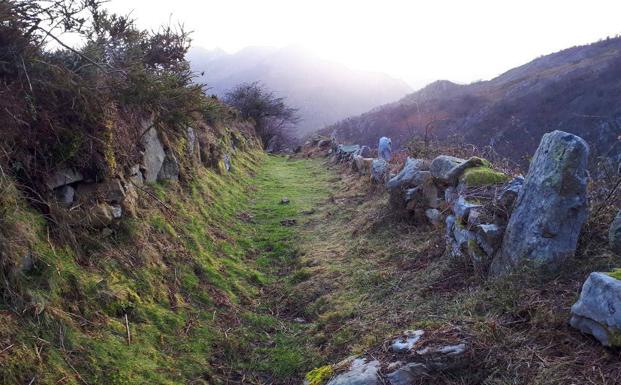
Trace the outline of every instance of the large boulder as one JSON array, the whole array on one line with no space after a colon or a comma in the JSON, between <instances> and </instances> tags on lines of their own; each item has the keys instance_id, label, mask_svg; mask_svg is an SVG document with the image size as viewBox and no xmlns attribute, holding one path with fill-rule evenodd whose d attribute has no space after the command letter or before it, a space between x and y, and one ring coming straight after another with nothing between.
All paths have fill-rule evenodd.
<instances>
[{"instance_id":1,"label":"large boulder","mask_svg":"<svg viewBox=\"0 0 621 385\"><path fill-rule=\"evenodd\" d=\"M583 286L579 299L571 308L572 316L570 320L570 324L581 331L592 335L605 346L621 347L621 281L612 276L616 274L621 275L621 273L605 273L595 272L590 274Z\"/></svg>"},{"instance_id":2,"label":"large boulder","mask_svg":"<svg viewBox=\"0 0 621 385\"><path fill-rule=\"evenodd\" d=\"M390 138L385 137L381 137L379 140L378 149L378 157L383 160L390 161L392 157L392 143Z\"/></svg>"},{"instance_id":3,"label":"large boulder","mask_svg":"<svg viewBox=\"0 0 621 385\"><path fill-rule=\"evenodd\" d=\"M534 157L506 229L500 251L492 263L491 272L496 275L506 272L526 261L533 262L539 265L544 265L553 270L558 268L566 259L574 254L581 228L587 217L587 189L588 177L587 164L589 149L584 140L575 135L560 131L555 131L544 135Z\"/></svg>"},{"instance_id":4,"label":"large boulder","mask_svg":"<svg viewBox=\"0 0 621 385\"><path fill-rule=\"evenodd\" d=\"M384 184L387 179L389 170L389 166L388 162L383 159L373 159L371 166L371 178L375 183L380 184Z\"/></svg>"},{"instance_id":5,"label":"large boulder","mask_svg":"<svg viewBox=\"0 0 621 385\"><path fill-rule=\"evenodd\" d=\"M609 229L609 244L611 249L617 254L621 254L621 211L619 211L616 216L611 225Z\"/></svg>"},{"instance_id":6,"label":"large boulder","mask_svg":"<svg viewBox=\"0 0 621 385\"><path fill-rule=\"evenodd\" d=\"M145 182L150 183L155 182L162 167L162 165L166 156L164 149L158 137L157 131L151 126L144 134L140 140L144 150L143 159L143 175Z\"/></svg>"}]
</instances>

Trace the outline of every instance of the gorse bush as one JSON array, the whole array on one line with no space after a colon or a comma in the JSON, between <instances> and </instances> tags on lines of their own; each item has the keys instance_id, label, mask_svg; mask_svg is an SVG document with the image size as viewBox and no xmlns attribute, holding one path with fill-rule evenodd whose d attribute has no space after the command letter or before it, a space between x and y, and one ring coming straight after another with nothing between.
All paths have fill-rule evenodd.
<instances>
[{"instance_id":1,"label":"gorse bush","mask_svg":"<svg viewBox=\"0 0 621 385\"><path fill-rule=\"evenodd\" d=\"M21 181L34 187L55 167L78 167L94 177L113 174L135 161L137 144L144 131L152 124L156 125L171 138L178 136L189 126L199 121L215 122L234 113L216 99L205 96L202 86L193 83L193 75L185 56L190 44L189 34L181 27L166 26L154 31L140 30L129 17L111 14L102 8L100 0L76 0L48 1L15 0L0 3L0 127L4 141L4 162L9 163ZM80 48L73 48L62 41L68 35L80 37Z\"/></svg>"}]
</instances>

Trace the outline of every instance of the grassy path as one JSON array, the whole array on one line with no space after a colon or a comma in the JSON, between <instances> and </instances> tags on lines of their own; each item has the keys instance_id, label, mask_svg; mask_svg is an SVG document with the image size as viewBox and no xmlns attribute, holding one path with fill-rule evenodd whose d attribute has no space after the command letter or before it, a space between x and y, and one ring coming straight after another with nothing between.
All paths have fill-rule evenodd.
<instances>
[{"instance_id":1,"label":"grassy path","mask_svg":"<svg viewBox=\"0 0 621 385\"><path fill-rule=\"evenodd\" d=\"M411 273L404 274L405 263L411 263L409 256L415 255L425 262L429 253L442 253L438 237L430 237L428 229L418 230L387 217L385 196L372 191L366 179L343 174L316 159L290 160L280 157L269 157L262 165L255 178L250 206L252 225L251 246L256 249L256 261L267 280L252 313L247 313L242 327L237 334L242 336L243 368L251 373L262 373L252 380L257 383L276 383L299 384L304 373L313 368L365 350L401 328L412 325L415 318L410 303L417 290L407 290L417 283L410 280ZM280 203L283 198L289 199L288 205Z\"/></svg>"},{"instance_id":2,"label":"grassy path","mask_svg":"<svg viewBox=\"0 0 621 385\"><path fill-rule=\"evenodd\" d=\"M303 242L300 229L308 225L316 208L327 200L333 187L330 180L335 178L319 160L288 160L282 157L269 156L265 159L253 181L250 192L245 239L254 256L258 269L263 273L264 283L260 295L242 315L242 323L231 333L237 340L228 359L239 373L246 373L247 378L231 377L232 383L241 382L262 384L275 383L299 383L302 374L322 360L313 348L307 323L301 321L291 309L285 309L280 301L296 282L306 279L305 271L300 265L300 256Z\"/></svg>"},{"instance_id":3,"label":"grassy path","mask_svg":"<svg viewBox=\"0 0 621 385\"><path fill-rule=\"evenodd\" d=\"M263 383L300 384L304 371L374 349L402 330L422 328L429 331L458 327L472 337L477 355L468 370L442 377L439 384L564 384L574 377L577 383L618 383L618 352L605 350L568 326L567 315L584 276L593 268L583 261L575 271L564 272L552 282L518 275L498 280L487 280L475 274L469 262L449 258L444 252L443 230L427 226L414 224L396 217L389 211L385 192L374 190L367 180L316 160L288 161L282 158L270 158L256 178L256 193L252 210L255 216L255 244L259 250L257 259L269 280L255 308L265 317L261 332L270 336L266 345L253 351L253 366L273 374L271 378L262 378ZM293 226L282 226L281 221L295 219ZM285 195L291 200L288 205L278 204ZM533 354L540 360L534 363Z\"/></svg>"},{"instance_id":4,"label":"grassy path","mask_svg":"<svg viewBox=\"0 0 621 385\"><path fill-rule=\"evenodd\" d=\"M386 196L373 190L366 179L344 174L316 159L290 160L280 157L269 157L262 165L255 178L249 210L252 214L252 234L249 242L256 251L255 260L266 278L266 284L238 334L242 336L243 368L250 373L262 373L252 380L256 383L276 383L299 384L304 373L313 368L366 350L401 328L415 324L412 299L418 292L412 288L420 283L412 280L411 257L416 256L416 263L427 265L431 254L442 254L440 239L427 229L416 229L387 215ZM288 205L280 203L283 198L289 199ZM427 274L431 280L438 274Z\"/></svg>"}]
</instances>

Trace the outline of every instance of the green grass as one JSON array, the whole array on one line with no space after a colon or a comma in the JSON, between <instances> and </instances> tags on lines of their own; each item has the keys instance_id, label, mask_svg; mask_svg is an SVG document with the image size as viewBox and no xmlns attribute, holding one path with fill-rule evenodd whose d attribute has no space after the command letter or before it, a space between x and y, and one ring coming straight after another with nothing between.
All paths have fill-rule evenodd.
<instances>
[{"instance_id":1,"label":"green grass","mask_svg":"<svg viewBox=\"0 0 621 385\"><path fill-rule=\"evenodd\" d=\"M301 213L324 199L328 194L327 172L319 162L289 161L281 157L268 157L257 152L238 152L232 156L231 174L201 168L185 188L174 184L155 184L149 187L170 210L146 196L140 196L150 204L135 218L125 218L110 237L76 229L74 235L83 249L77 252L67 243L49 238L46 223L38 213L28 208L15 189L0 202L3 212L4 235L12 239L16 260L28 250L32 251L35 267L14 277L14 301L0 303L0 349L10 346L0 357L0 383L74 384L202 384L223 382L231 376L245 376L259 383L268 377L279 383L286 383L303 375L317 359L302 336L302 326L272 312L273 304L261 295L262 290L280 290L290 282L282 272L298 271L297 227L305 221ZM290 227L280 225L284 219L296 219L299 225ZM290 204L281 206L280 199L289 196ZM304 279L304 270L299 270L294 279ZM252 220L245 220L241 213L249 213ZM132 342L126 337L128 326Z\"/></svg>"}]
</instances>

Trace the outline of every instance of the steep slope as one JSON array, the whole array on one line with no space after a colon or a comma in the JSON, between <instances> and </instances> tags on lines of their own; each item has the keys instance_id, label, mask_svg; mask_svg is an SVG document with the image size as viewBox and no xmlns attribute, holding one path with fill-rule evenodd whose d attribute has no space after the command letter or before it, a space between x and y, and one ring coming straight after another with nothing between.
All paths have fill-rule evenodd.
<instances>
[{"instance_id":1,"label":"steep slope","mask_svg":"<svg viewBox=\"0 0 621 385\"><path fill-rule=\"evenodd\" d=\"M287 98L290 104L300 109L303 120L297 127L297 131L300 136L349 116L361 113L377 105L394 101L412 90L407 84L383 74L351 70L344 66L321 59L292 46L281 49L265 47L250 47L233 54L227 54L220 51L208 51L197 47L189 52L189 59L194 70L199 73L205 73L198 79L211 88L210 92L220 95L240 83L259 81L278 94Z\"/></svg>"},{"instance_id":2,"label":"steep slope","mask_svg":"<svg viewBox=\"0 0 621 385\"><path fill-rule=\"evenodd\" d=\"M275 293L287 292L287 285L299 267L295 228L281 225L282 220L304 218L302 213L327 198L329 176L319 162L287 161L283 158L267 158L255 146L233 152L230 173L199 167L188 185L160 182L145 186L134 217L123 217L103 230L71 228L60 222L51 222L31 207L10 178L5 175L0 176L0 186L4 192L0 202L2 277L9 287L3 287L0 309L0 384L186 384L271 383L292 384L320 358L303 333L304 327L287 315L272 310L280 307ZM287 206L279 203L285 193L292 201Z\"/></svg>"},{"instance_id":3,"label":"steep slope","mask_svg":"<svg viewBox=\"0 0 621 385\"><path fill-rule=\"evenodd\" d=\"M335 132L340 140L374 145L379 135L391 136L395 145L403 145L414 136L428 135L441 140L454 136L479 146L492 146L495 151L516 161L520 161L533 152L543 133L556 129L578 134L587 140L598 155L611 155L617 158L621 153L618 137L621 133L621 38L614 38L583 46L575 47L542 57L490 80L466 85L460 85L445 81L438 81L394 103L379 107L364 114L344 120L326 129L326 133Z\"/></svg>"}]
</instances>

